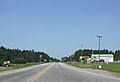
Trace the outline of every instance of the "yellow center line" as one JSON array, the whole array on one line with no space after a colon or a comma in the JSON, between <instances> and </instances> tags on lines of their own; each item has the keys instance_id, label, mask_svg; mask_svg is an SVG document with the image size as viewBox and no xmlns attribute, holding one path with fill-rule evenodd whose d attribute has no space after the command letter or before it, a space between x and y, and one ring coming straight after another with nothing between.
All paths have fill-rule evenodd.
<instances>
[{"instance_id":1,"label":"yellow center line","mask_svg":"<svg viewBox=\"0 0 120 82\"><path fill-rule=\"evenodd\" d=\"M48 71L51 66L52 68L52 65L50 65L44 69L43 70L39 72L28 81L26 82L33 82L38 78L40 77Z\"/></svg>"}]
</instances>

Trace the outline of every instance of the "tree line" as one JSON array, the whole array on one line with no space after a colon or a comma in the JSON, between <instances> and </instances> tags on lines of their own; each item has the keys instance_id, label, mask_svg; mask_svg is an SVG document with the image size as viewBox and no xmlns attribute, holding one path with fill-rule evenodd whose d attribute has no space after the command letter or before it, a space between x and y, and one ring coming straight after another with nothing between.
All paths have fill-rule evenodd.
<instances>
[{"instance_id":1,"label":"tree line","mask_svg":"<svg viewBox=\"0 0 120 82\"><path fill-rule=\"evenodd\" d=\"M12 63L20 63L18 64L22 63L20 64L25 63L40 62L40 61L43 62L48 62L52 59L54 58L51 58L48 54L43 52L38 52L40 51L37 52L33 50L27 50L13 49L9 49L8 47L8 49L2 46L0 48L0 65L3 65L3 62L6 61L10 61ZM41 59L40 57L41 54Z\"/></svg>"},{"instance_id":2,"label":"tree line","mask_svg":"<svg viewBox=\"0 0 120 82\"><path fill-rule=\"evenodd\" d=\"M120 60L120 50L112 51L107 50L109 49L104 49L99 51L99 50L86 49L82 50L81 49L76 51L75 52L75 53L71 55L60 58L63 59L61 60L65 62L70 61L79 61L79 57L82 56L87 56L91 57L92 54L100 54L98 53L103 54L113 54L114 56L114 61L116 61Z\"/></svg>"}]
</instances>

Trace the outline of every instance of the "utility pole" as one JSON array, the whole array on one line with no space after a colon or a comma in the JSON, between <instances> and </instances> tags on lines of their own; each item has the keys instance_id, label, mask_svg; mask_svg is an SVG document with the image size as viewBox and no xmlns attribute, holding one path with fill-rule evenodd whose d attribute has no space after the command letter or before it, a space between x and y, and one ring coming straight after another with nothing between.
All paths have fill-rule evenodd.
<instances>
[{"instance_id":1,"label":"utility pole","mask_svg":"<svg viewBox=\"0 0 120 82\"><path fill-rule=\"evenodd\" d=\"M83 44L81 44L81 56L82 54Z\"/></svg>"},{"instance_id":2,"label":"utility pole","mask_svg":"<svg viewBox=\"0 0 120 82\"><path fill-rule=\"evenodd\" d=\"M99 40L99 50L98 48L99 56L99 68L101 68L100 61L100 39L103 37L98 35L97 37Z\"/></svg>"}]
</instances>

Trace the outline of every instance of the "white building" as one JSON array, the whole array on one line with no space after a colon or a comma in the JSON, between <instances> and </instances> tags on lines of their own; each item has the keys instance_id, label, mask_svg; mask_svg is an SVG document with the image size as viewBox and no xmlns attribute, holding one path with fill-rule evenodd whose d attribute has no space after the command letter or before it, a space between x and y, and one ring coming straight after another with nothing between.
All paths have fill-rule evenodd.
<instances>
[{"instance_id":1,"label":"white building","mask_svg":"<svg viewBox=\"0 0 120 82\"><path fill-rule=\"evenodd\" d=\"M100 54L100 60L104 60L104 62L113 62L114 60L113 54ZM95 61L99 61L99 54L93 54L91 55L92 61L97 60Z\"/></svg>"}]
</instances>

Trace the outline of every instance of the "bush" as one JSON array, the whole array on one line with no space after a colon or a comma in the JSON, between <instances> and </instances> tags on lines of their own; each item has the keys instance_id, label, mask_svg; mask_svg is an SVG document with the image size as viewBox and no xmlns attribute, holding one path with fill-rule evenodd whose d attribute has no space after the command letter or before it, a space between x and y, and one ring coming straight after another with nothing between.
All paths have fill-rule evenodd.
<instances>
[{"instance_id":1,"label":"bush","mask_svg":"<svg viewBox=\"0 0 120 82\"><path fill-rule=\"evenodd\" d=\"M25 64L26 62L24 58L17 58L13 60L12 63L17 64Z\"/></svg>"},{"instance_id":2,"label":"bush","mask_svg":"<svg viewBox=\"0 0 120 82\"><path fill-rule=\"evenodd\" d=\"M3 65L1 60L0 62L0 66L2 66Z\"/></svg>"},{"instance_id":3,"label":"bush","mask_svg":"<svg viewBox=\"0 0 120 82\"><path fill-rule=\"evenodd\" d=\"M4 65L2 60L0 60L0 66L3 66Z\"/></svg>"}]
</instances>

